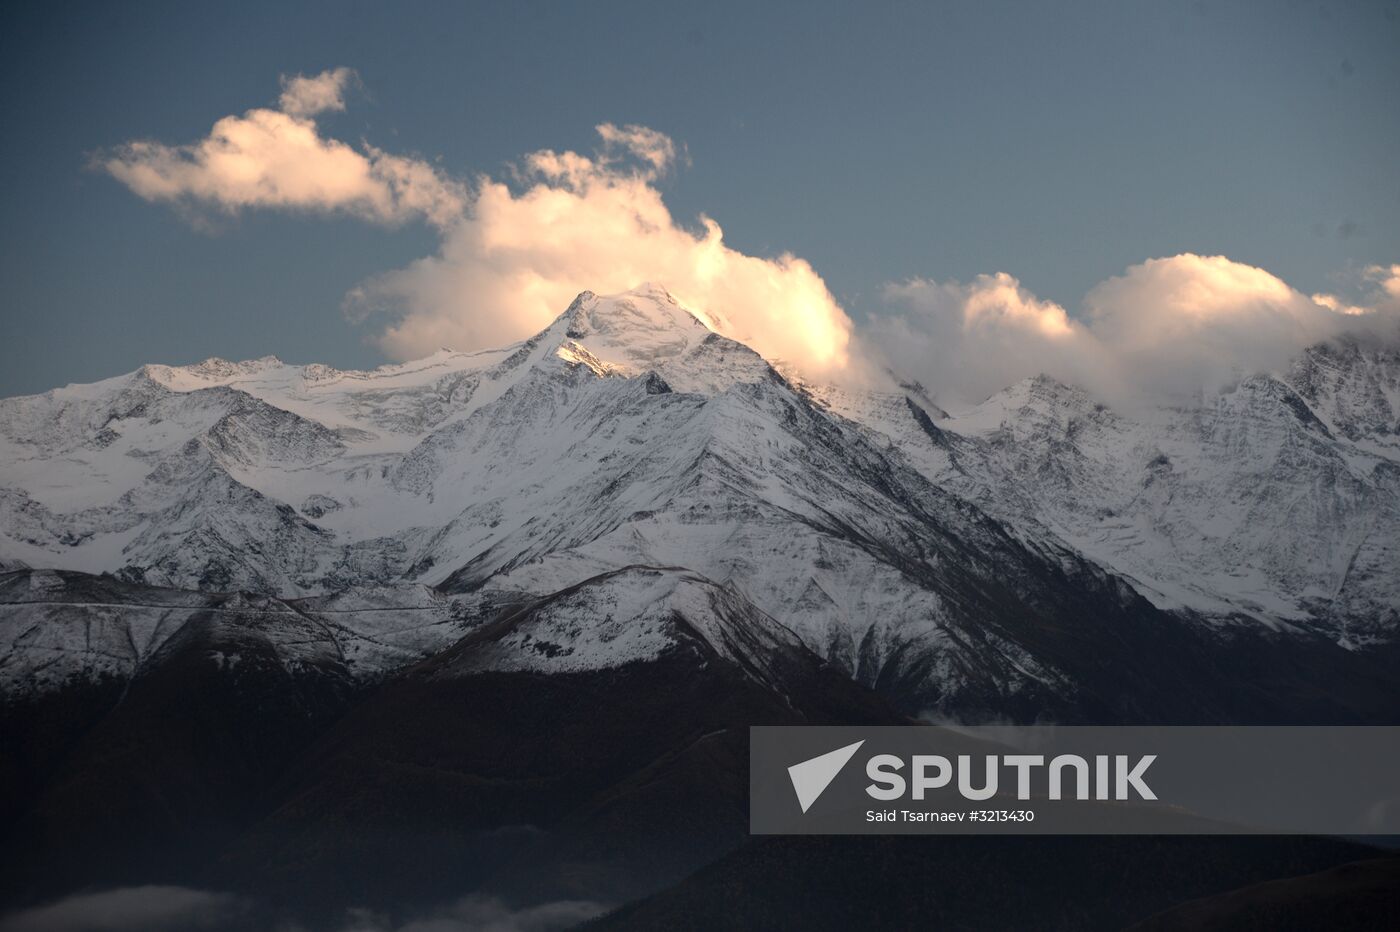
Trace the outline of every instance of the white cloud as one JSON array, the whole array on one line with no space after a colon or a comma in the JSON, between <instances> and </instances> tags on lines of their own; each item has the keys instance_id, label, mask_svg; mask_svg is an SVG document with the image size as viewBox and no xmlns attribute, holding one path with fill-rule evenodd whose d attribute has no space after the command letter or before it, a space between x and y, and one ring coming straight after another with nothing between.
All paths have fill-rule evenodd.
<instances>
[{"instance_id":1,"label":"white cloud","mask_svg":"<svg viewBox=\"0 0 1400 932\"><path fill-rule=\"evenodd\" d=\"M1241 372L1281 370L1300 349L1336 333L1345 326L1345 318L1295 290L1267 271L1222 257L1186 254L1147 261L1094 287L1085 298L1086 320L1094 336L1110 351L1123 379L1148 392L1192 393L1201 388L1211 390Z\"/></svg>"},{"instance_id":2,"label":"white cloud","mask_svg":"<svg viewBox=\"0 0 1400 932\"><path fill-rule=\"evenodd\" d=\"M632 124L619 128L610 123L603 123L595 128L604 142L605 151L620 149L648 163L655 174L664 174L675 162L677 153L675 144L669 136L646 127Z\"/></svg>"},{"instance_id":3,"label":"white cloud","mask_svg":"<svg viewBox=\"0 0 1400 932\"><path fill-rule=\"evenodd\" d=\"M397 224L418 215L443 228L460 217L468 202L465 186L446 178L425 162L387 153L367 145L363 152L341 141L322 136L310 114L343 108L342 90L353 72L338 69L312 77L298 77L285 81L280 110L256 109L218 120L207 137L190 145L171 146L151 141L133 141L99 157L96 164L146 200L172 202L187 206L207 206L231 213L254 207L349 213L374 222Z\"/></svg>"},{"instance_id":4,"label":"white cloud","mask_svg":"<svg viewBox=\"0 0 1400 932\"><path fill-rule=\"evenodd\" d=\"M1329 293L1319 293L1311 296L1314 302L1335 312L1354 317L1366 317L1371 324L1388 319L1388 315L1400 315L1400 264L1367 266L1358 273L1353 273L1351 277L1359 280L1360 297L1356 304Z\"/></svg>"},{"instance_id":5,"label":"white cloud","mask_svg":"<svg viewBox=\"0 0 1400 932\"><path fill-rule=\"evenodd\" d=\"M1310 297L1315 303L1337 313L1353 316L1357 316L1369 313L1371 309L1357 305L1345 303L1342 299L1334 295L1326 293L1315 293Z\"/></svg>"},{"instance_id":6,"label":"white cloud","mask_svg":"<svg viewBox=\"0 0 1400 932\"><path fill-rule=\"evenodd\" d=\"M1348 303L1331 295L1306 296L1267 271L1219 256L1187 254L1144 261L1090 289L1076 318L1056 304L1036 298L1008 274L982 275L967 285L917 280L886 287L886 297L897 312L875 318L870 329L871 340L898 371L914 376L952 403L975 401L1019 379L1043 372L1091 388L1119 404L1160 397L1182 402L1214 390L1243 373L1280 370L1304 347L1346 332L1373 333L1394 329L1400 294L1400 267L1371 267L1366 275L1379 287L1359 303Z\"/></svg>"},{"instance_id":7,"label":"white cloud","mask_svg":"<svg viewBox=\"0 0 1400 932\"><path fill-rule=\"evenodd\" d=\"M355 71L345 67L339 67L310 77L301 75L281 77L281 82L283 90L279 100L281 111L294 116L309 116L328 111L341 111L345 109L344 93L348 84L356 78Z\"/></svg>"},{"instance_id":8,"label":"white cloud","mask_svg":"<svg viewBox=\"0 0 1400 932\"><path fill-rule=\"evenodd\" d=\"M1038 299L1007 273L980 275L968 284L917 279L885 286L884 297L902 313L873 318L869 327L869 339L882 350L895 372L915 377L953 401L976 401L1020 378L1043 370L1076 371L1087 335L1059 304Z\"/></svg>"},{"instance_id":9,"label":"white cloud","mask_svg":"<svg viewBox=\"0 0 1400 932\"><path fill-rule=\"evenodd\" d=\"M746 255L725 245L719 224L701 216L701 230L691 232L675 222L653 182L675 162L676 148L668 136L640 127L598 126L604 148L592 156L546 150L528 155L517 173L517 190L490 178L481 178L468 216L446 234L439 254L375 279L353 293L349 304L357 314L386 313L391 319L379 343L394 358L413 358L445 345L465 349L497 345L533 334L553 320L579 291L618 292L651 280L662 284L685 305L706 315L724 332L766 355L815 373L839 371L849 363L850 320L810 264L788 253L771 259Z\"/></svg>"},{"instance_id":10,"label":"white cloud","mask_svg":"<svg viewBox=\"0 0 1400 932\"><path fill-rule=\"evenodd\" d=\"M1368 279L1378 284L1385 300L1393 306L1400 302L1400 263L1385 266L1374 265L1367 268L1366 275Z\"/></svg>"}]
</instances>

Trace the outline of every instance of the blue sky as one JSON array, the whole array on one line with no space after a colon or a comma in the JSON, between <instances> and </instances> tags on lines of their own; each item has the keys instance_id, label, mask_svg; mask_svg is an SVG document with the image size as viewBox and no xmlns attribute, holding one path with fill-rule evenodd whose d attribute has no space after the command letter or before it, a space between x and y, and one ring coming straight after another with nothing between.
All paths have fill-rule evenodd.
<instances>
[{"instance_id":1,"label":"blue sky","mask_svg":"<svg viewBox=\"0 0 1400 932\"><path fill-rule=\"evenodd\" d=\"M593 151L597 123L640 124L671 136L688 157L653 183L678 222L696 230L701 212L720 222L728 247L759 258L790 252L810 262L856 325L883 310L882 285L914 278L966 282L983 273L1009 272L1033 295L1079 314L1086 291L1146 259L1194 251L1264 268L1304 293L1343 290L1354 271L1400 259L1400 2L1372 3L1202 3L500 4L7 4L0 25L0 108L7 138L0 157L10 184L0 208L0 266L6 339L0 343L0 395L24 393L125 372L144 362L275 354L292 361L363 367L385 361L375 324L347 321L341 305L357 284L439 250L439 233L418 219L388 226L338 214L252 209L193 225L187 213L143 199L89 162L133 138L177 145L199 141L218 118L276 104L281 76L352 67L360 78L341 111L317 118L325 135L422 159L448 178L507 177L507 166L538 149Z\"/></svg>"}]
</instances>

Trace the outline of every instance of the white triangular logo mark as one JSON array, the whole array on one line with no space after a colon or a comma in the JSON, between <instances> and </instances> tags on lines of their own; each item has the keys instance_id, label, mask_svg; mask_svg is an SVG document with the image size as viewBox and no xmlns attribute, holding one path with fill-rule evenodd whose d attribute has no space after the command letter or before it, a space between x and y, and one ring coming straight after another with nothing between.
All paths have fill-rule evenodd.
<instances>
[{"instance_id":1,"label":"white triangular logo mark","mask_svg":"<svg viewBox=\"0 0 1400 932\"><path fill-rule=\"evenodd\" d=\"M857 742L788 767L788 771L803 813L816 801L865 741L863 740Z\"/></svg>"}]
</instances>

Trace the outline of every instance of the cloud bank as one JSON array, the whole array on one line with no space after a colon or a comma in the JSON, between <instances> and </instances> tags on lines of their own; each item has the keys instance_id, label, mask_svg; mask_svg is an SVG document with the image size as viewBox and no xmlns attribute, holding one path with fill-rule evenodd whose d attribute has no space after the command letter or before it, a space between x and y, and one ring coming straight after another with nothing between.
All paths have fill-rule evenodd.
<instances>
[{"instance_id":1,"label":"cloud bank","mask_svg":"<svg viewBox=\"0 0 1400 932\"><path fill-rule=\"evenodd\" d=\"M940 282L919 278L884 286L884 296L889 306L887 313L872 318L864 333L867 341L901 377L916 378L947 402L978 400L1018 379L1042 371L1078 371L1083 353L1083 329L1060 305L1037 298L1008 273L976 276L970 283Z\"/></svg>"},{"instance_id":2,"label":"cloud bank","mask_svg":"<svg viewBox=\"0 0 1400 932\"><path fill-rule=\"evenodd\" d=\"M94 163L148 201L175 203L193 211L203 208L233 214L247 208L275 208L330 213L343 212L377 223L396 224L421 216L442 229L459 219L468 204L466 187L444 176L423 160L393 155L366 144L359 148L322 135L313 117L320 113L345 109L344 93L355 72L340 68L314 76L285 78L278 109L257 108L218 120L206 138L191 144L174 146L139 139L97 156Z\"/></svg>"},{"instance_id":3,"label":"cloud bank","mask_svg":"<svg viewBox=\"0 0 1400 932\"><path fill-rule=\"evenodd\" d=\"M1057 304L1037 298L1007 273L979 276L968 284L917 279L886 286L887 312L873 320L866 336L896 371L916 377L949 403L972 403L1022 378L1042 373L1090 388L1109 400L1124 404L1157 399L1181 404L1217 389L1245 373L1281 370L1303 347L1343 335L1394 338L1400 325L1400 266L1368 268L1365 275L1369 288L1356 304L1329 294L1306 296L1267 271L1222 257L1185 254L1145 261L1091 288L1076 316Z\"/></svg>"},{"instance_id":4,"label":"cloud bank","mask_svg":"<svg viewBox=\"0 0 1400 932\"><path fill-rule=\"evenodd\" d=\"M348 315L381 328L374 340L393 359L410 359L446 346L464 350L499 346L539 332L583 289L605 294L627 290L645 281L659 283L716 329L813 378L862 376L885 365L925 384L950 403L975 401L1023 377L1043 372L1097 391L1111 400L1138 398L1189 401L1245 372L1280 368L1310 343L1346 332L1391 332L1400 310L1400 264L1365 268L1359 296L1304 295L1267 271L1219 256L1185 254L1148 260L1096 286L1072 310L1035 295L1005 271L978 276L967 283L912 279L883 287L884 302L857 337L852 321L812 265L795 255L751 256L727 246L719 223L703 214L692 228L676 221L664 203L660 184L686 155L668 135L644 126L600 123L595 152L544 150L527 154L501 178L454 179L423 160L325 136L315 118L346 109L346 92L358 81L352 69L338 68L312 76L284 77L276 109L258 108L219 120L206 138L184 146L134 140L98 158L97 165L147 200L232 213L251 207L352 215L383 225L423 219L441 232L437 253L364 282L345 297Z\"/></svg>"}]
</instances>

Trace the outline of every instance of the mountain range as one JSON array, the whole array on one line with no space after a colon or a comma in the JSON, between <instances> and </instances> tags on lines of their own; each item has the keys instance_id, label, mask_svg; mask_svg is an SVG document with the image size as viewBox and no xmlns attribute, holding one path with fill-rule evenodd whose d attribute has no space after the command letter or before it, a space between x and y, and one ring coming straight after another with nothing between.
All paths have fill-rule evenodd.
<instances>
[{"instance_id":1,"label":"mountain range","mask_svg":"<svg viewBox=\"0 0 1400 932\"><path fill-rule=\"evenodd\" d=\"M744 843L748 724L989 720L1118 723L1394 723L1400 699L1400 354L1388 346L1338 341L1308 348L1285 373L1249 374L1199 401L1115 408L1045 376L1020 382L969 408L946 410L920 386L892 375L839 386L813 383L713 330L657 285L614 296L581 295L541 334L496 351L448 352L363 373L261 360L160 367L0 403L0 739L0 808L15 902L91 884L167 879L256 889L313 905L422 901L479 888L526 902L583 897L616 903L661 889Z\"/></svg>"}]
</instances>

